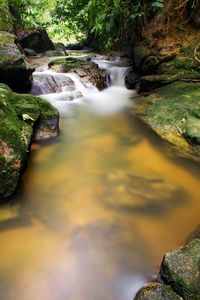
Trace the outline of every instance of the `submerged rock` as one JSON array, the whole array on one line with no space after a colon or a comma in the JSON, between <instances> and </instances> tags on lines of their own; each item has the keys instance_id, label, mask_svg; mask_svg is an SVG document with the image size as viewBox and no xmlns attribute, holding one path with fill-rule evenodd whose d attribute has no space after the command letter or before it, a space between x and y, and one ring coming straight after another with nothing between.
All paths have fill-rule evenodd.
<instances>
[{"instance_id":1,"label":"submerged rock","mask_svg":"<svg viewBox=\"0 0 200 300\"><path fill-rule=\"evenodd\" d=\"M26 56L37 56L37 52L35 50L27 48L24 48L23 50Z\"/></svg>"},{"instance_id":2,"label":"submerged rock","mask_svg":"<svg viewBox=\"0 0 200 300\"><path fill-rule=\"evenodd\" d=\"M34 127L36 126L35 135L37 139L42 139L54 137L58 134L58 111L50 105L47 101L30 95L25 95L13 93L6 85L0 83L0 163L0 199L2 200L12 195L16 189L21 175L25 169L29 150L31 141L34 131Z\"/></svg>"},{"instance_id":3,"label":"submerged rock","mask_svg":"<svg viewBox=\"0 0 200 300\"><path fill-rule=\"evenodd\" d=\"M199 119L200 115L199 111L200 103L200 83L193 83L175 82L165 86L157 90L150 96L141 99L134 105L134 110L139 116L145 122L163 138L177 147L178 153L182 156L189 156L197 160L200 160L200 126Z\"/></svg>"},{"instance_id":4,"label":"submerged rock","mask_svg":"<svg viewBox=\"0 0 200 300\"><path fill-rule=\"evenodd\" d=\"M121 210L130 213L153 216L158 215L164 215L170 211L174 207L172 206L179 204L176 199L178 198L184 201L184 197L181 189L174 185L169 182L165 181L154 174L149 174L145 172L140 171L135 173L127 174L120 173L108 174L102 177L105 192L103 196L103 200L106 205L113 209Z\"/></svg>"},{"instance_id":5,"label":"submerged rock","mask_svg":"<svg viewBox=\"0 0 200 300\"><path fill-rule=\"evenodd\" d=\"M163 260L161 267L160 273L162 278L166 283L170 284L177 293L183 296L184 299L196 300L200 300L200 270L199 266L200 260L200 239L195 239L187 245L166 254Z\"/></svg>"},{"instance_id":6,"label":"submerged rock","mask_svg":"<svg viewBox=\"0 0 200 300\"><path fill-rule=\"evenodd\" d=\"M10 86L14 91L21 92L26 92L30 90L32 81L32 74L34 70L27 62L24 55L23 56L18 47L15 43L15 36L9 33L0 31L0 82L4 83Z\"/></svg>"},{"instance_id":7,"label":"submerged rock","mask_svg":"<svg viewBox=\"0 0 200 300\"><path fill-rule=\"evenodd\" d=\"M154 283L150 283L142 288L137 294L135 298L135 300L183 300L183 298L182 298L173 291L171 287L165 284L153 282Z\"/></svg>"},{"instance_id":8,"label":"submerged rock","mask_svg":"<svg viewBox=\"0 0 200 300\"><path fill-rule=\"evenodd\" d=\"M21 45L22 48L29 48L34 50L38 53L43 53L46 51L50 50L54 50L55 48L53 43L48 36L46 30L38 28L33 28L35 29L20 29L16 31L17 38L17 42Z\"/></svg>"},{"instance_id":9,"label":"submerged rock","mask_svg":"<svg viewBox=\"0 0 200 300\"><path fill-rule=\"evenodd\" d=\"M100 90L104 89L107 85L106 75L99 69L98 65L93 62L86 59L74 58L60 58L62 59L57 59L49 63L49 68L57 72L62 73L74 73L78 75L81 79L82 81L87 83L91 83Z\"/></svg>"}]
</instances>

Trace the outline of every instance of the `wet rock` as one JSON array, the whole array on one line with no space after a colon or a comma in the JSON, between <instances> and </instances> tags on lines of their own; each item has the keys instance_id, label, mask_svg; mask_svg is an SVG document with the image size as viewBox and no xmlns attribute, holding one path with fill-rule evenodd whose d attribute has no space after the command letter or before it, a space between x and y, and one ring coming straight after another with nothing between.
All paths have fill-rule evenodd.
<instances>
[{"instance_id":1,"label":"wet rock","mask_svg":"<svg viewBox=\"0 0 200 300\"><path fill-rule=\"evenodd\" d=\"M159 60L156 56L151 55L151 56L146 57L143 62L141 66L141 72L145 74L147 74L151 73L155 71L159 64Z\"/></svg>"},{"instance_id":2,"label":"wet rock","mask_svg":"<svg viewBox=\"0 0 200 300\"><path fill-rule=\"evenodd\" d=\"M26 92L30 90L32 81L32 74L34 70L27 62L24 55L23 56L18 47L15 43L15 36L9 33L0 31L0 82L7 84L15 91L20 92Z\"/></svg>"},{"instance_id":3,"label":"wet rock","mask_svg":"<svg viewBox=\"0 0 200 300\"><path fill-rule=\"evenodd\" d=\"M57 72L62 73L74 73L78 75L84 83L91 83L95 86L100 90L104 89L107 85L106 76L99 68L98 65L93 62L86 59L74 58L66 58L62 59L57 59L49 63L49 68Z\"/></svg>"},{"instance_id":4,"label":"wet rock","mask_svg":"<svg viewBox=\"0 0 200 300\"><path fill-rule=\"evenodd\" d=\"M34 132L34 128L37 124L36 136L43 138L55 137L58 133L58 112L47 101L30 95L24 95L13 93L6 85L2 84L0 86L0 148L0 199L3 200L10 196L15 192L21 176L26 166L31 140ZM45 130L45 136L43 133ZM41 127L38 125L42 124Z\"/></svg>"},{"instance_id":5,"label":"wet rock","mask_svg":"<svg viewBox=\"0 0 200 300\"><path fill-rule=\"evenodd\" d=\"M189 119L185 120L184 119L183 131L183 135L186 139L195 144L200 145L200 120L198 116L194 116L193 118L192 115Z\"/></svg>"},{"instance_id":6,"label":"wet rock","mask_svg":"<svg viewBox=\"0 0 200 300\"><path fill-rule=\"evenodd\" d=\"M26 56L37 56L37 52L35 50L27 48L24 48L23 50Z\"/></svg>"},{"instance_id":7,"label":"wet rock","mask_svg":"<svg viewBox=\"0 0 200 300\"><path fill-rule=\"evenodd\" d=\"M75 90L75 85L73 81L68 77L64 75L66 74L51 74L53 75L47 74L43 75L43 74L39 72L40 73L34 73L33 78L33 83L31 91L32 94L37 95L41 95L54 93L58 93L66 91L71 91Z\"/></svg>"},{"instance_id":8,"label":"wet rock","mask_svg":"<svg viewBox=\"0 0 200 300\"><path fill-rule=\"evenodd\" d=\"M149 96L138 101L134 106L134 110L140 117L144 121L163 138L177 147L177 154L186 157L190 157L196 160L200 160L200 144L199 115L200 83L194 83L175 82L159 89Z\"/></svg>"},{"instance_id":9,"label":"wet rock","mask_svg":"<svg viewBox=\"0 0 200 300\"><path fill-rule=\"evenodd\" d=\"M60 51L65 51L66 50L66 46L62 43L55 43L54 46L55 46L55 50Z\"/></svg>"},{"instance_id":10,"label":"wet rock","mask_svg":"<svg viewBox=\"0 0 200 300\"><path fill-rule=\"evenodd\" d=\"M140 75L139 75L133 71L132 71L128 73L125 78L125 84L127 89L135 89L137 83L140 77Z\"/></svg>"},{"instance_id":11,"label":"wet rock","mask_svg":"<svg viewBox=\"0 0 200 300\"><path fill-rule=\"evenodd\" d=\"M173 291L171 287L165 284L158 283L154 282L155 283L150 283L142 288L137 294L134 300L181 300L184 298L182 298Z\"/></svg>"},{"instance_id":12,"label":"wet rock","mask_svg":"<svg viewBox=\"0 0 200 300\"><path fill-rule=\"evenodd\" d=\"M155 75L149 75L138 78L135 87L138 93L142 93L151 92L151 91L156 89L173 82L178 80L178 79L177 75Z\"/></svg>"},{"instance_id":13,"label":"wet rock","mask_svg":"<svg viewBox=\"0 0 200 300\"><path fill-rule=\"evenodd\" d=\"M177 249L173 251L166 254L163 260L160 271L161 276L164 281L172 286L175 291L179 294L185 299L198 300L200 299L200 270L199 266L200 260L200 239L195 239L186 246Z\"/></svg>"},{"instance_id":14,"label":"wet rock","mask_svg":"<svg viewBox=\"0 0 200 300\"><path fill-rule=\"evenodd\" d=\"M29 48L34 50L38 53L43 53L46 51L50 50L54 50L55 48L53 43L48 36L47 32L43 29L36 28L34 29L25 29L17 30L16 33L17 37L17 41L21 46L23 48Z\"/></svg>"}]
</instances>

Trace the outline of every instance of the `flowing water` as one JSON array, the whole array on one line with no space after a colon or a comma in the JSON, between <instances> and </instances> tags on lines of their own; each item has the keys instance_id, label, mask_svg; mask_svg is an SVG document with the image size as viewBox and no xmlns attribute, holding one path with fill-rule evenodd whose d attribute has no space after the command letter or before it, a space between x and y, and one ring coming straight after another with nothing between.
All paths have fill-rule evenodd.
<instances>
[{"instance_id":1,"label":"flowing water","mask_svg":"<svg viewBox=\"0 0 200 300\"><path fill-rule=\"evenodd\" d=\"M5 300L130 300L141 286L157 273L158 267L164 253L180 245L199 222L200 205L199 200L199 165L191 161L177 159L172 149L162 141L130 114L130 107L134 107L136 96L134 92L127 91L124 86L123 78L127 69L119 63L98 60L100 67L105 68L110 76L112 84L109 88L101 92L89 84L84 84L73 74L57 74L42 68L34 74L35 85L32 92L46 98L59 109L61 116L61 134L56 140L42 145L33 144L29 167L24 176L20 189L12 201L0 208L0 299Z\"/></svg>"}]
</instances>

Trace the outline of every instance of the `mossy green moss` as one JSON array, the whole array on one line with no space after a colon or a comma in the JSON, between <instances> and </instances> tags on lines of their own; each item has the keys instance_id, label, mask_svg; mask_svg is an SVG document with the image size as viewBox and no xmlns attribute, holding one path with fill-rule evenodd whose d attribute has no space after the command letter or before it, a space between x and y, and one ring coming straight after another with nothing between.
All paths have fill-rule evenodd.
<instances>
[{"instance_id":1,"label":"mossy green moss","mask_svg":"<svg viewBox=\"0 0 200 300\"><path fill-rule=\"evenodd\" d=\"M175 82L157 90L151 95L137 102L135 109L142 118L160 135L179 148L193 155L197 158L200 157L200 87L200 83L193 83Z\"/></svg>"},{"instance_id":2,"label":"mossy green moss","mask_svg":"<svg viewBox=\"0 0 200 300\"><path fill-rule=\"evenodd\" d=\"M137 294L134 300L182 300L182 298L173 291L171 287L165 284L158 283L156 282L152 282L154 283L150 283L142 288Z\"/></svg>"},{"instance_id":3,"label":"mossy green moss","mask_svg":"<svg viewBox=\"0 0 200 300\"><path fill-rule=\"evenodd\" d=\"M45 128L43 124L41 129L39 124L37 128L38 133L36 134L40 137L44 137L44 131L45 133L45 138L48 137L56 136L58 132L58 111L50 105L47 101L40 98L29 95L25 95L13 93L6 85L0 83L0 183L0 198L5 198L13 194L18 184L21 175L25 167L30 145L34 130L35 125L41 122L45 123ZM52 119L54 119L54 125L47 123Z\"/></svg>"},{"instance_id":4,"label":"mossy green moss","mask_svg":"<svg viewBox=\"0 0 200 300\"><path fill-rule=\"evenodd\" d=\"M179 248L173 251L166 254L163 260L161 268L160 273L164 281L172 286L175 291L179 294L185 299L192 300L200 300L200 285L199 287L200 279L200 271L199 267L200 257L200 239L195 239L184 247Z\"/></svg>"},{"instance_id":5,"label":"mossy green moss","mask_svg":"<svg viewBox=\"0 0 200 300\"><path fill-rule=\"evenodd\" d=\"M5 31L12 32L13 30L13 22L12 17L9 10L8 0L0 0L0 31Z\"/></svg>"},{"instance_id":6,"label":"mossy green moss","mask_svg":"<svg viewBox=\"0 0 200 300\"><path fill-rule=\"evenodd\" d=\"M50 62L49 65L50 68L57 72L69 72L75 69L84 67L84 66L88 65L88 61L86 59L74 58L68 57L66 58L56 59Z\"/></svg>"}]
</instances>

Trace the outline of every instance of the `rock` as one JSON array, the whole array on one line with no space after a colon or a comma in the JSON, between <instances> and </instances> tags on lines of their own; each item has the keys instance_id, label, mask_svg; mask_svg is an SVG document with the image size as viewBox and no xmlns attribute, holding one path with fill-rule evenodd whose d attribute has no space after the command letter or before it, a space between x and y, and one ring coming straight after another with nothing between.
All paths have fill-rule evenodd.
<instances>
[{"instance_id":1,"label":"rock","mask_svg":"<svg viewBox=\"0 0 200 300\"><path fill-rule=\"evenodd\" d=\"M183 135L189 142L194 143L198 145L199 144L200 146L200 120L198 116L194 116L193 118L192 115L189 119L185 119L184 121L183 130Z\"/></svg>"},{"instance_id":2,"label":"rock","mask_svg":"<svg viewBox=\"0 0 200 300\"><path fill-rule=\"evenodd\" d=\"M183 300L183 298L182 298L173 291L171 287L165 284L159 283L153 282L155 283L150 283L145 286L139 291L134 299L135 300Z\"/></svg>"},{"instance_id":3,"label":"rock","mask_svg":"<svg viewBox=\"0 0 200 300\"><path fill-rule=\"evenodd\" d=\"M0 82L4 83L10 86L14 91L21 92L27 92L30 90L32 82L32 74L34 70L27 62L24 55L20 51L20 50L15 43L15 36L9 33L0 31Z\"/></svg>"},{"instance_id":4,"label":"rock","mask_svg":"<svg viewBox=\"0 0 200 300\"><path fill-rule=\"evenodd\" d=\"M140 75L139 75L133 71L132 71L128 73L125 78L125 84L127 89L135 89L137 83L140 77Z\"/></svg>"},{"instance_id":5,"label":"rock","mask_svg":"<svg viewBox=\"0 0 200 300\"><path fill-rule=\"evenodd\" d=\"M49 50L45 52L44 55L49 56L47 57L60 56L66 56L67 54L65 51L61 50Z\"/></svg>"},{"instance_id":6,"label":"rock","mask_svg":"<svg viewBox=\"0 0 200 300\"><path fill-rule=\"evenodd\" d=\"M49 74L44 76L41 72L37 72L39 73L33 74L33 83L31 91L32 94L37 95L41 95L54 93L58 93L66 91L74 91L75 89L75 85L73 81L68 77L64 75L66 74Z\"/></svg>"},{"instance_id":7,"label":"rock","mask_svg":"<svg viewBox=\"0 0 200 300\"><path fill-rule=\"evenodd\" d=\"M155 174L149 174L141 170L142 171L129 174L117 173L104 175L102 179L104 187L103 202L105 202L107 207L114 210L114 209L127 212L144 215L158 215L160 216L164 214L168 213L173 206L178 204L177 199L179 196L182 201L184 201L184 196L182 190L176 186L171 183L166 181L159 177ZM121 143L125 144L129 143L133 146L141 141L136 136L135 139L130 140L122 139ZM148 194L145 192L148 191Z\"/></svg>"},{"instance_id":8,"label":"rock","mask_svg":"<svg viewBox=\"0 0 200 300\"><path fill-rule=\"evenodd\" d=\"M139 77L141 78L137 79L137 84L136 82L135 89L138 91L136 92L142 93L151 92L151 91L156 89L173 82L178 80L178 76L176 75L146 75L148 76Z\"/></svg>"},{"instance_id":9,"label":"rock","mask_svg":"<svg viewBox=\"0 0 200 300\"><path fill-rule=\"evenodd\" d=\"M55 46L55 50L60 51L65 51L66 50L66 46L62 43L55 43L54 46Z\"/></svg>"},{"instance_id":10,"label":"rock","mask_svg":"<svg viewBox=\"0 0 200 300\"><path fill-rule=\"evenodd\" d=\"M179 294L185 299L196 300L200 300L200 270L199 266L200 258L200 239L195 239L186 246L177 249L173 251L166 254L163 260L160 271L161 276L164 281L172 286L175 291Z\"/></svg>"},{"instance_id":11,"label":"rock","mask_svg":"<svg viewBox=\"0 0 200 300\"><path fill-rule=\"evenodd\" d=\"M27 48L24 48L23 50L26 56L37 56L37 52L35 50Z\"/></svg>"},{"instance_id":12,"label":"rock","mask_svg":"<svg viewBox=\"0 0 200 300\"><path fill-rule=\"evenodd\" d=\"M200 83L193 83L176 82L166 85L159 89L149 96L137 101L134 106L134 110L142 120L148 124L157 134L178 148L177 154L186 157L192 158L196 160L200 160L200 140L199 119Z\"/></svg>"},{"instance_id":13,"label":"rock","mask_svg":"<svg viewBox=\"0 0 200 300\"><path fill-rule=\"evenodd\" d=\"M36 137L44 138L55 137L58 133L58 112L47 101L30 95L25 95L13 93L6 85L0 84L0 146L0 197L1 201L12 195L16 189L22 174L25 169L34 128L37 125Z\"/></svg>"},{"instance_id":14,"label":"rock","mask_svg":"<svg viewBox=\"0 0 200 300\"><path fill-rule=\"evenodd\" d=\"M142 73L147 74L154 72L157 68L159 64L159 60L156 56L150 55L152 56L149 56L145 58L144 59L141 65L140 70Z\"/></svg>"},{"instance_id":15,"label":"rock","mask_svg":"<svg viewBox=\"0 0 200 300\"><path fill-rule=\"evenodd\" d=\"M38 53L43 53L46 51L50 50L54 50L55 48L53 43L48 36L47 32L43 29L36 28L34 29L18 29L16 32L17 37L17 41L21 46L23 48L29 48L34 50Z\"/></svg>"},{"instance_id":16,"label":"rock","mask_svg":"<svg viewBox=\"0 0 200 300\"><path fill-rule=\"evenodd\" d=\"M0 3L1 8L0 9L0 31L14 32L13 31L13 23L12 16L9 10L9 7L8 0L1 0Z\"/></svg>"},{"instance_id":17,"label":"rock","mask_svg":"<svg viewBox=\"0 0 200 300\"><path fill-rule=\"evenodd\" d=\"M74 73L78 75L84 83L91 83L100 90L104 89L107 85L106 79L106 75L99 69L98 65L93 62L86 59L74 58L65 58L61 59L57 59L49 63L49 68L57 72L62 73Z\"/></svg>"}]
</instances>

